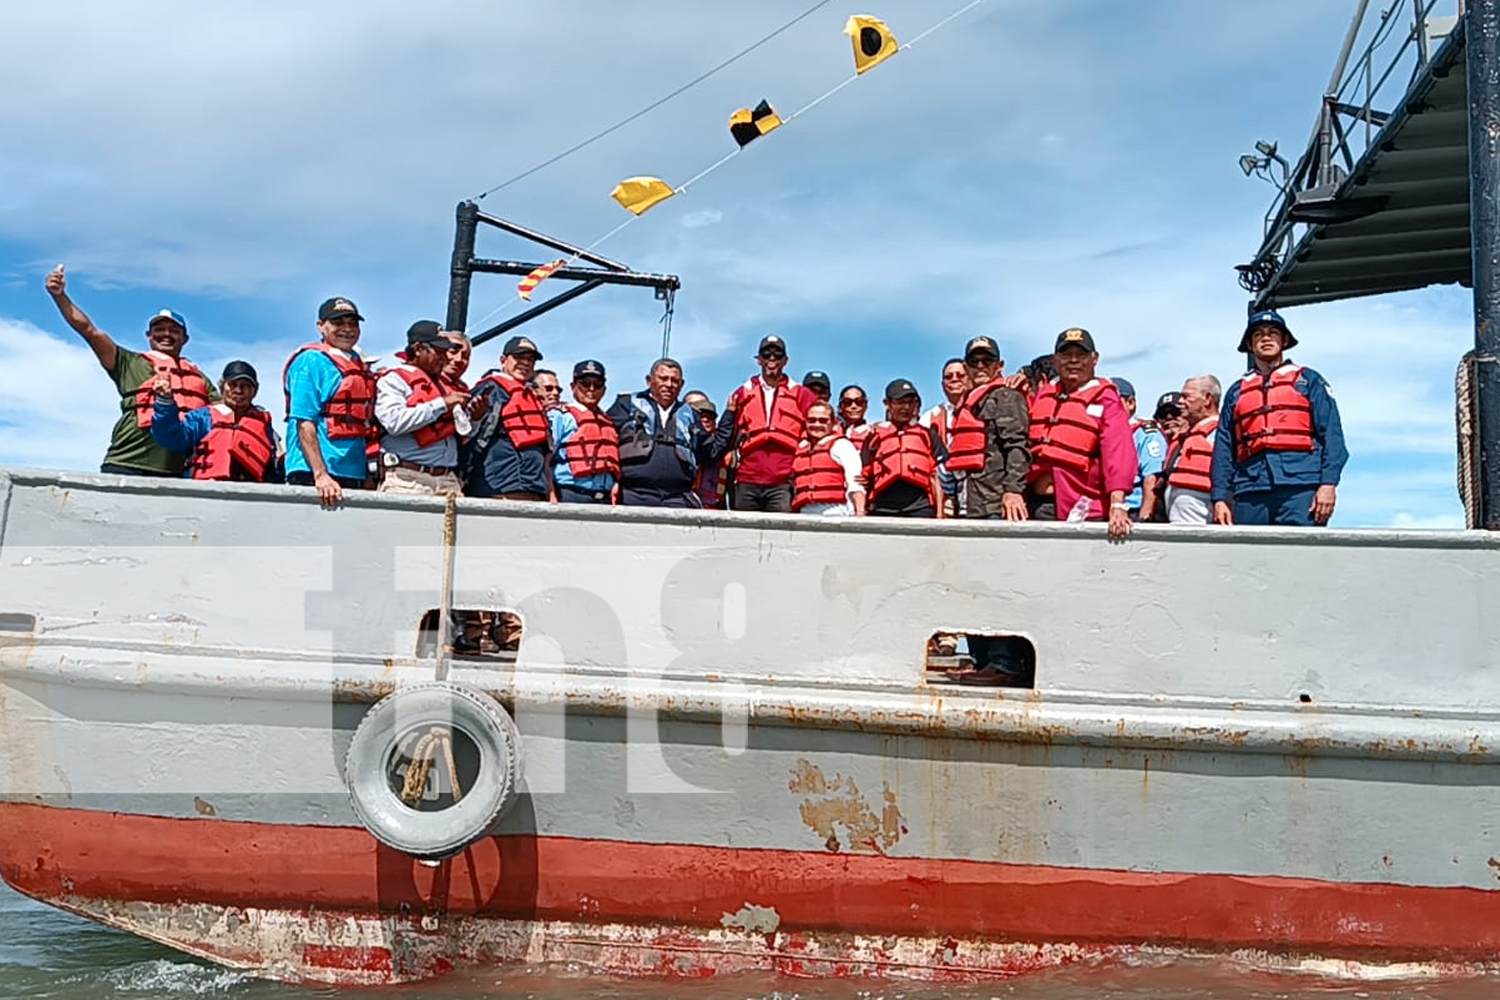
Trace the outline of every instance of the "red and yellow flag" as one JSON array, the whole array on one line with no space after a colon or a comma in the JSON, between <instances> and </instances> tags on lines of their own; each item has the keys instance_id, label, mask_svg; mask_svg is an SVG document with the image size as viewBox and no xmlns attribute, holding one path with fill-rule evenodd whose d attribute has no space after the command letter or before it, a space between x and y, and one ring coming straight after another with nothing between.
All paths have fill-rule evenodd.
<instances>
[{"instance_id":1,"label":"red and yellow flag","mask_svg":"<svg viewBox=\"0 0 1500 1000\"><path fill-rule=\"evenodd\" d=\"M524 300L529 301L532 293L541 282L566 265L566 259L558 259L533 269L518 283L517 290L520 297Z\"/></svg>"}]
</instances>

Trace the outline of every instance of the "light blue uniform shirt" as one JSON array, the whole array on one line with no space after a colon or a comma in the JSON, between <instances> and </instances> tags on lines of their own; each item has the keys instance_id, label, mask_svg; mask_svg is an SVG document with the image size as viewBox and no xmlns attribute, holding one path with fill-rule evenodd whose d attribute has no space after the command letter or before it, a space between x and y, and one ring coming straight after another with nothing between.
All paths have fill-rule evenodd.
<instances>
[{"instance_id":1,"label":"light blue uniform shirt","mask_svg":"<svg viewBox=\"0 0 1500 1000\"><path fill-rule=\"evenodd\" d=\"M303 420L315 423L322 457L330 475L348 479L366 480L367 476L366 440L362 438L329 440L323 414L325 405L335 394L343 378L332 361L319 351L307 350L296 356L287 373L286 383L289 396L285 466L287 473L311 471L297 434L297 421Z\"/></svg>"},{"instance_id":2,"label":"light blue uniform shirt","mask_svg":"<svg viewBox=\"0 0 1500 1000\"><path fill-rule=\"evenodd\" d=\"M567 407L561 407L548 412L552 439L555 444L553 478L555 484L589 492L611 492L615 484L615 477L608 473L597 473L593 475L577 477L571 469L567 452L567 443L578 430L577 419Z\"/></svg>"},{"instance_id":3,"label":"light blue uniform shirt","mask_svg":"<svg viewBox=\"0 0 1500 1000\"><path fill-rule=\"evenodd\" d=\"M1139 510L1143 503L1143 480L1148 475L1162 475L1167 449L1167 443L1163 434L1153 426L1142 424L1132 429L1138 460L1139 470L1133 489L1124 499L1124 503L1132 510Z\"/></svg>"}]
</instances>

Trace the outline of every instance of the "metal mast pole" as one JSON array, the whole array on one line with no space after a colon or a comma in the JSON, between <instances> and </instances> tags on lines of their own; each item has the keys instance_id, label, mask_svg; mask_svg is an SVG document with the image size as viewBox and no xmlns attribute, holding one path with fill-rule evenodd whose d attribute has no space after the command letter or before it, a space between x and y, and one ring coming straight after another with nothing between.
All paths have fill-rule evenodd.
<instances>
[{"instance_id":1,"label":"metal mast pole","mask_svg":"<svg viewBox=\"0 0 1500 1000\"><path fill-rule=\"evenodd\" d=\"M1475 375L1480 459L1479 526L1487 530L1500 530L1500 0L1468 0L1465 13L1466 56L1469 120L1470 199L1475 337Z\"/></svg>"},{"instance_id":2,"label":"metal mast pole","mask_svg":"<svg viewBox=\"0 0 1500 1000\"><path fill-rule=\"evenodd\" d=\"M452 330L466 330L467 322L479 212L477 204L472 201L466 201L459 204L456 211L456 228L453 254L451 261L449 299L444 328Z\"/></svg>"}]
</instances>

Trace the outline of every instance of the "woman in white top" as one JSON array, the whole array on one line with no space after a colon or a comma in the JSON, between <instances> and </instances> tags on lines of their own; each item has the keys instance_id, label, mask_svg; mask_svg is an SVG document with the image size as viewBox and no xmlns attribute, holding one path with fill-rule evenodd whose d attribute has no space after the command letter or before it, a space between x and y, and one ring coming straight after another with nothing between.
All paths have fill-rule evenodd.
<instances>
[{"instance_id":1,"label":"woman in white top","mask_svg":"<svg viewBox=\"0 0 1500 1000\"><path fill-rule=\"evenodd\" d=\"M793 510L798 513L822 516L855 516L864 514L865 490L861 481L862 463L856 446L838 431L833 409L828 403L818 402L809 407L805 417L805 438L793 463Z\"/></svg>"}]
</instances>

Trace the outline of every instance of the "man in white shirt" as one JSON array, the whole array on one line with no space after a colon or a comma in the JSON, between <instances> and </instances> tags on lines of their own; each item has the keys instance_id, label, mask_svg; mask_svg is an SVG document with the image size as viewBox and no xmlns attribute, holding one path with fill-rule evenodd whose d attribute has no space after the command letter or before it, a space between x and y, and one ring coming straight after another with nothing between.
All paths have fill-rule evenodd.
<instances>
[{"instance_id":1,"label":"man in white shirt","mask_svg":"<svg viewBox=\"0 0 1500 1000\"><path fill-rule=\"evenodd\" d=\"M861 457L854 444L839 432L832 405L820 401L809 407L805 419L805 437L792 463L792 507L795 512L808 515L848 517L864 514L865 491L862 481L863 466Z\"/></svg>"},{"instance_id":2,"label":"man in white shirt","mask_svg":"<svg viewBox=\"0 0 1500 1000\"><path fill-rule=\"evenodd\" d=\"M408 332L405 362L383 375L376 384L375 416L383 431L381 442L383 477L378 490L386 492L429 495L462 491L457 473L457 431L453 411L467 404L468 394L450 386L442 378L449 356L460 347L444 335L438 323L424 320L413 324Z\"/></svg>"}]
</instances>

